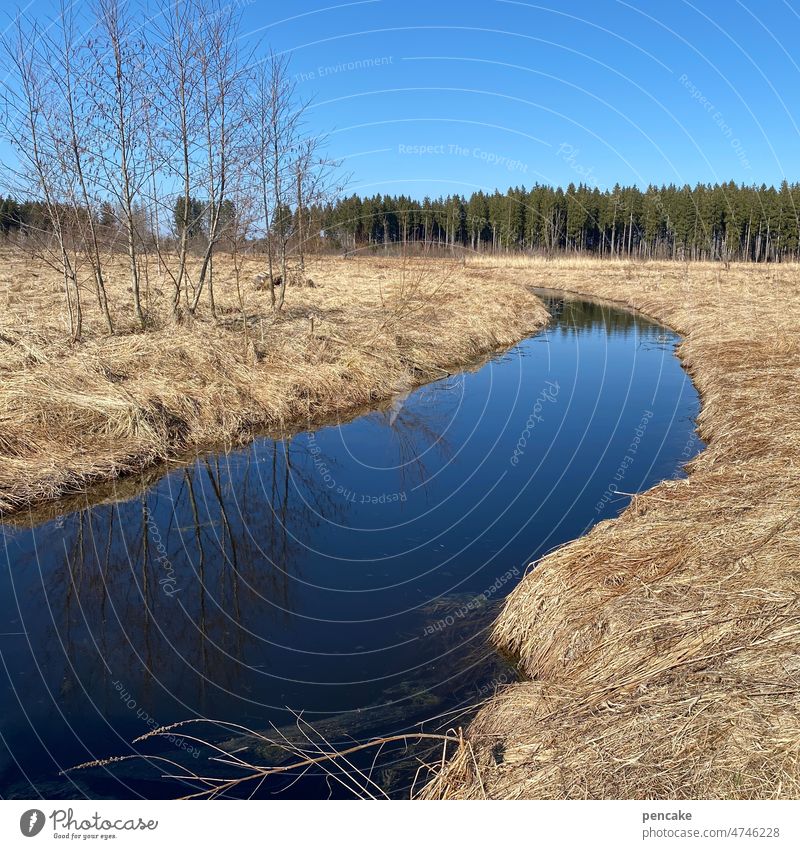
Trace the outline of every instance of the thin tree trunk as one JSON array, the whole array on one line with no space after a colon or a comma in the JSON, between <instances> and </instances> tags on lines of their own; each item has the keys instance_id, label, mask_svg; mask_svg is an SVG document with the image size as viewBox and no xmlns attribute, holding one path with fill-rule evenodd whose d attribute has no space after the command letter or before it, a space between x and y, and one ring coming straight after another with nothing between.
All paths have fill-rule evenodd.
<instances>
[{"instance_id":1,"label":"thin tree trunk","mask_svg":"<svg viewBox=\"0 0 800 849\"><path fill-rule=\"evenodd\" d=\"M302 276L305 272L302 215L303 217L302 170L302 166L299 160L296 167L297 209L298 249L299 255L299 269Z\"/></svg>"},{"instance_id":2,"label":"thin tree trunk","mask_svg":"<svg viewBox=\"0 0 800 849\"><path fill-rule=\"evenodd\" d=\"M109 335L114 333L114 327L110 313L102 269L102 264L94 217L84 174L82 159L78 137L75 111L72 68L71 20L62 0L60 8L62 21L63 51L64 89L70 133L70 145L73 163L78 180L90 235L90 258L95 281L98 303L104 318ZM80 300L78 296L78 310L80 314Z\"/></svg>"}]
</instances>

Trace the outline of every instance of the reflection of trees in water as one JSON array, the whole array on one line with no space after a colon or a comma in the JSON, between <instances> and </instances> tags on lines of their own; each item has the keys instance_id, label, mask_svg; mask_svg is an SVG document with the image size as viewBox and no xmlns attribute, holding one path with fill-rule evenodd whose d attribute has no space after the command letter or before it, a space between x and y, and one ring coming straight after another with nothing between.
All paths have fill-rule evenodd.
<instances>
[{"instance_id":1,"label":"reflection of trees in water","mask_svg":"<svg viewBox=\"0 0 800 849\"><path fill-rule=\"evenodd\" d=\"M98 693L109 680L121 679L144 705L160 686L202 706L209 683L236 692L249 663L270 662L270 647L261 642L288 625L293 608L293 578L301 578L308 553L304 545L327 521L346 525L348 502L322 485L301 439L259 440L247 450L200 459L191 466L171 473L151 488L124 502L95 504L31 530L11 532L24 548L14 559L19 574L41 575L42 587L31 584L40 621L28 628L36 656L52 689L66 696L82 687ZM430 448L447 453L431 410L419 410L405 404L386 431L398 453L400 476L423 482L427 473L422 453ZM46 596L46 608L38 595Z\"/></svg>"},{"instance_id":2,"label":"reflection of trees in water","mask_svg":"<svg viewBox=\"0 0 800 849\"><path fill-rule=\"evenodd\" d=\"M555 326L564 336L587 330L603 330L610 335L622 335L626 337L634 332L643 338L658 336L664 332L662 328L633 311L618 308L591 301L540 293L538 295L557 322Z\"/></svg>"},{"instance_id":3,"label":"reflection of trees in water","mask_svg":"<svg viewBox=\"0 0 800 849\"><path fill-rule=\"evenodd\" d=\"M386 428L397 454L397 472L399 476L398 490L407 490L423 485L429 478L430 458L432 454L437 466L444 465L454 454L453 446L445 436L452 413L451 404L447 403L448 395L459 383L448 379L418 391L414 396L410 393L395 399L389 409L380 411L374 415L379 416Z\"/></svg>"},{"instance_id":4,"label":"reflection of trees in water","mask_svg":"<svg viewBox=\"0 0 800 849\"><path fill-rule=\"evenodd\" d=\"M29 532L24 550L15 559L16 573L38 578L40 561L42 587L31 586L41 627L29 627L34 653L52 689L66 696L78 685L68 667L73 664L89 692L103 681L123 680L142 705L149 701L150 689L157 681L191 703L198 688L202 705L206 680L233 691L254 654L268 650L261 641L290 619L293 578L302 575L304 548L297 540L307 539L313 527L343 508L323 492L315 493L315 511L293 496L291 481L298 482L290 442L270 444L271 456L266 464L254 449L199 461L193 466L173 473L152 489L124 503L96 505Z\"/></svg>"},{"instance_id":5,"label":"reflection of trees in water","mask_svg":"<svg viewBox=\"0 0 800 849\"><path fill-rule=\"evenodd\" d=\"M455 411L450 399L457 404L461 394L454 391L462 384L457 380L442 380L424 387L396 395L392 400L366 415L366 420L377 426L379 431L375 438L370 434L369 442L385 449L389 458L380 467L372 468L359 460L358 435L348 446L346 430L341 433L346 444L345 451L341 450L342 443L334 439L330 442L319 432L302 438L292 466L292 484L301 499L327 518L331 510L331 504L339 502L347 513L348 499L354 503L366 503L361 499L409 492L423 486L430 477L431 470L444 466L455 451L445 435ZM328 498L324 505L319 505L319 497Z\"/></svg>"},{"instance_id":6,"label":"reflection of trees in water","mask_svg":"<svg viewBox=\"0 0 800 849\"><path fill-rule=\"evenodd\" d=\"M127 502L96 504L34 531L43 562L42 579L54 621L28 631L39 638L33 649L52 692L60 695L68 714L71 699L86 689L101 712L135 722L112 685L117 680L157 722L208 714L209 692L217 687L245 696L252 671L246 666L271 656L258 637L279 622L288 623L293 599L292 579L302 575L305 550L299 540L308 540L315 528L330 520L346 521L347 502L324 488L300 440L282 442L260 441L247 451L201 459ZM458 625L428 638L426 652L434 661L412 670L406 679L390 684L378 703L322 721L323 734L332 739L347 739L394 730L412 729L450 707L475 699L478 681L492 677L479 655L487 647ZM426 480L426 454L432 466L447 460L450 448L441 435L449 419L446 404L432 408L417 398L402 406L391 421L379 412L387 442L397 453L401 484ZM388 784L415 767L409 752L387 752L379 766ZM163 716L164 690L172 693L186 705ZM131 766L119 774L127 780L152 779L149 768L141 771ZM196 764L187 753L167 746L163 754ZM454 681L444 682L456 667L465 671ZM34 547L30 544L26 555L33 566ZM236 712L224 718L239 720Z\"/></svg>"}]
</instances>

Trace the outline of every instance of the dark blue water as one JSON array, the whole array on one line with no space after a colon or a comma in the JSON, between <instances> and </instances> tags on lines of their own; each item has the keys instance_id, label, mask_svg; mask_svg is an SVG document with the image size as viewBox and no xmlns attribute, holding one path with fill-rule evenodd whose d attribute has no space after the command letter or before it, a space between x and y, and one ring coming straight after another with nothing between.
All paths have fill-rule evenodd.
<instances>
[{"instance_id":1,"label":"dark blue water","mask_svg":"<svg viewBox=\"0 0 800 849\"><path fill-rule=\"evenodd\" d=\"M624 509L631 494L672 476L702 447L693 432L699 397L674 355L675 335L631 312L549 296L554 321L548 329L477 369L423 387L351 422L279 440L259 439L247 448L178 465L138 491L128 482L125 501L94 493L48 521L18 520L2 527L0 610L0 717L0 795L92 797L174 796L186 789L162 777L163 764L129 762L60 775L60 770L90 759L135 752L155 753L206 771L208 753L186 737L131 746L129 741L157 726L195 717L232 721L256 730L292 726L298 711L331 742L458 724L461 710L475 704L515 674L486 642L486 629L528 563ZM262 786L259 795L328 796L331 782L316 772L294 783ZM391 750L375 772L380 782L402 796L409 781L404 751ZM212 724L190 731L215 742L232 738L231 731ZM280 763L282 752L258 753Z\"/></svg>"}]
</instances>

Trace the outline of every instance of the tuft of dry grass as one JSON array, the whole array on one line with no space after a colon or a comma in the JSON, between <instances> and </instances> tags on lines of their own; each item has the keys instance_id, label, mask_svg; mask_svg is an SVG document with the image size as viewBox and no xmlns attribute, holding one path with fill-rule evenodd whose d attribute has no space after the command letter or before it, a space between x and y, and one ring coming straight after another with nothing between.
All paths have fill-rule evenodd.
<instances>
[{"instance_id":1,"label":"tuft of dry grass","mask_svg":"<svg viewBox=\"0 0 800 849\"><path fill-rule=\"evenodd\" d=\"M0 511L6 514L35 503L77 492L93 482L109 480L174 456L241 442L262 431L280 431L329 421L443 375L448 369L514 343L546 322L548 314L526 285L457 262L311 258L306 267L314 287L290 286L282 313L271 311L268 293L253 280L267 265L263 257L248 257L237 288L233 262L223 256L215 259L217 318L203 312L183 324L172 320L168 278L150 267L144 298L152 328L145 333L136 332L124 260L110 260L106 275L118 334L108 338L87 274L83 291L85 339L77 345L68 344L61 288L54 272L18 250L4 249L0 255Z\"/></svg>"},{"instance_id":2,"label":"tuft of dry grass","mask_svg":"<svg viewBox=\"0 0 800 849\"><path fill-rule=\"evenodd\" d=\"M605 522L536 563L508 599L494 630L494 642L514 655L530 680L507 687L482 709L467 732L467 743L424 790L426 798L797 798L800 794L800 322L800 276L795 266L730 266L695 264L520 260L477 264L495 274L626 302L672 326L685 337L678 352L703 397L698 429L709 446L690 464L688 480L666 482L637 497L619 519Z\"/></svg>"}]
</instances>

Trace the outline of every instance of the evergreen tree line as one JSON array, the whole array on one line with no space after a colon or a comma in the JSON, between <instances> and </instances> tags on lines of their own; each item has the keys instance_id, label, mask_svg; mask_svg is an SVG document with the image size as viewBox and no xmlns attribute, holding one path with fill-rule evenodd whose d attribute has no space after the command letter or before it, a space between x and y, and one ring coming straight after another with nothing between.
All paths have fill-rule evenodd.
<instances>
[{"instance_id":1,"label":"evergreen tree line","mask_svg":"<svg viewBox=\"0 0 800 849\"><path fill-rule=\"evenodd\" d=\"M780 188L729 184L682 186L617 187L604 191L592 186L571 184L565 189L541 185L511 188L505 194L477 191L468 198L457 195L419 201L403 196L346 197L323 209L320 225L327 236L348 250L399 243L463 248L479 252L571 253L648 259L743 261L759 262L797 260L800 253L800 184L783 182Z\"/></svg>"},{"instance_id":2,"label":"evergreen tree line","mask_svg":"<svg viewBox=\"0 0 800 849\"><path fill-rule=\"evenodd\" d=\"M67 219L68 214L75 216L84 224L91 219L105 247L112 249L124 234L118 223L120 212L110 203L101 203L97 208L72 206L60 204L55 212L45 202L32 200L21 202L12 196L0 196L0 234L8 236L35 232L37 236L50 235L54 228L53 218ZM172 222L159 235L154 229L155 224L144 205L134 205L134 215L137 220L137 241L141 250L145 251L160 240L164 244L185 230L190 247L201 250L214 226L211 206L208 200L189 195L188 201L177 195L172 200ZM237 225L237 214L234 200L224 199L219 207L218 240L223 250L230 247L226 237ZM286 204L273 218L271 229L276 236L281 232L295 232L298 227L298 215ZM258 241L258 235L254 230L251 241ZM164 199L159 203L164 206L171 199ZM77 231L82 228L76 224Z\"/></svg>"},{"instance_id":3,"label":"evergreen tree line","mask_svg":"<svg viewBox=\"0 0 800 849\"><path fill-rule=\"evenodd\" d=\"M119 234L117 223L118 213L110 203L100 204L95 210L85 206L77 210L69 204L56 202L51 207L45 201L29 200L21 202L12 196L0 196L0 234L7 236L26 233L51 234L54 226L53 219L66 220L68 214L77 216L76 229L80 229L91 218L99 233L102 233L104 243L111 245ZM141 230L146 235L147 225L144 207L137 210L142 223Z\"/></svg>"}]
</instances>

